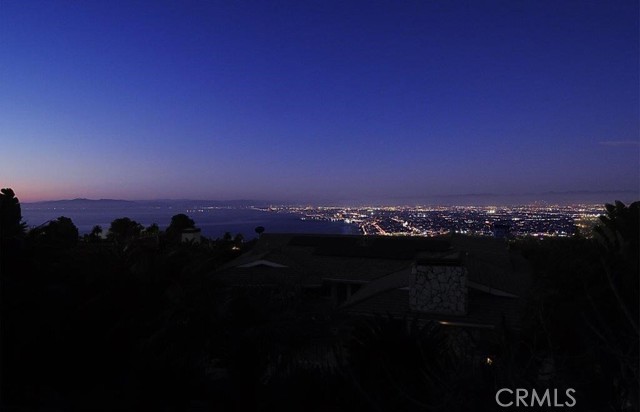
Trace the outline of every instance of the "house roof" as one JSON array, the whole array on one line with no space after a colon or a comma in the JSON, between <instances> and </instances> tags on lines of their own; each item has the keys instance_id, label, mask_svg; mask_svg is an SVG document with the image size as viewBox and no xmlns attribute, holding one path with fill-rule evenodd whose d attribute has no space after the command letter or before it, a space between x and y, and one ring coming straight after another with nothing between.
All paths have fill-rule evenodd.
<instances>
[{"instance_id":1,"label":"house roof","mask_svg":"<svg viewBox=\"0 0 640 412\"><path fill-rule=\"evenodd\" d=\"M371 314L390 315L398 317L411 316L416 316L422 319L436 320L445 323L467 325L482 327L494 327L505 321L510 327L520 328L520 314L522 310L522 300L506 297L499 297L478 291L470 290L467 299L467 315L451 315L423 313L412 311L409 304L409 291L407 287L401 289L392 289L375 295L351 305L344 306L343 310L353 313L364 314Z\"/></svg>"},{"instance_id":2,"label":"house roof","mask_svg":"<svg viewBox=\"0 0 640 412\"><path fill-rule=\"evenodd\" d=\"M251 264L262 260L296 270L300 275L347 281L368 282L406 269L414 264L456 265L463 261L467 268L470 281L497 290L521 296L528 288L530 283L529 270L523 258L516 253L510 251L504 241L491 238L477 238L465 236L455 236L444 238L401 237L339 235L263 234L253 249L223 266L220 271L234 271L237 267Z\"/></svg>"},{"instance_id":3,"label":"house roof","mask_svg":"<svg viewBox=\"0 0 640 412\"><path fill-rule=\"evenodd\" d=\"M418 256L444 256L452 252L448 241L425 238L394 238L373 236L341 235L263 234L254 249L222 267L219 271L230 274L237 271L239 267L263 260L295 270L302 277L309 277L360 282L367 282L410 267Z\"/></svg>"},{"instance_id":4,"label":"house roof","mask_svg":"<svg viewBox=\"0 0 640 412\"><path fill-rule=\"evenodd\" d=\"M449 239L457 252L443 256L421 257L415 263L419 265L464 265L467 270L469 292L468 297L468 315L461 317L451 317L458 322L464 318L466 322L492 324L501 319L504 314L512 324L517 325L519 317L518 310L521 301L513 298L525 296L530 284L530 274L528 265L522 256L509 250L506 242L490 238L478 238L455 236ZM404 314L410 312L408 296L408 288L414 281L415 276L409 269L392 273L374 280L356 292L343 306L346 310L357 312ZM445 320L447 316L437 315L438 320Z\"/></svg>"},{"instance_id":5,"label":"house roof","mask_svg":"<svg viewBox=\"0 0 640 412\"><path fill-rule=\"evenodd\" d=\"M253 267L235 268L232 270L215 272L212 278L224 284L230 284L240 286L288 285L307 286L321 286L322 280L316 276L301 276L298 270L291 268L281 268L262 265Z\"/></svg>"},{"instance_id":6,"label":"house roof","mask_svg":"<svg viewBox=\"0 0 640 412\"><path fill-rule=\"evenodd\" d=\"M452 245L447 241L442 239L415 237L363 236L359 235L339 236L317 236L299 235L292 238L288 245L293 246L313 247L315 256L327 256L357 258L394 259L401 260L413 259L418 252L444 252L450 250Z\"/></svg>"},{"instance_id":7,"label":"house roof","mask_svg":"<svg viewBox=\"0 0 640 412\"><path fill-rule=\"evenodd\" d=\"M516 253L509 250L506 242L497 239L454 236L441 238L397 237L342 235L263 234L253 249L226 265L214 275L220 280L234 284L272 284L294 282L308 286L320 286L323 280L342 281L365 284L342 306L344 310L357 313L375 313L401 315L410 313L408 289L415 279L412 271L413 265L462 265L467 269L468 283L468 316L432 315L435 320L493 326L505 316L511 324L517 324L517 313L521 300L515 298L524 296L530 283L530 273L525 260ZM427 319L430 315L419 314Z\"/></svg>"}]
</instances>

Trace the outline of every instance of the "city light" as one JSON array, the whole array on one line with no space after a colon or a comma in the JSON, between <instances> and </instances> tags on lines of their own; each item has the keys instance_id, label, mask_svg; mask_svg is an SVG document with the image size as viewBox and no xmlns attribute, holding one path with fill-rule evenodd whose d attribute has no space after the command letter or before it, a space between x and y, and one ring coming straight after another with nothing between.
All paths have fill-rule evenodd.
<instances>
[{"instance_id":1,"label":"city light","mask_svg":"<svg viewBox=\"0 0 640 412\"><path fill-rule=\"evenodd\" d=\"M532 236L540 238L549 237L568 237L578 233L583 236L589 236L598 219L605 211L602 205L590 205L580 204L571 206L551 205L523 205L507 207L493 207L489 208L476 206L432 207L419 206L391 207L333 207L327 206L319 207L273 206L263 210L274 212L291 213L299 215L302 221L341 221L348 225L356 225L361 234L393 236L438 236L454 233L477 236L511 237Z\"/></svg>"}]
</instances>

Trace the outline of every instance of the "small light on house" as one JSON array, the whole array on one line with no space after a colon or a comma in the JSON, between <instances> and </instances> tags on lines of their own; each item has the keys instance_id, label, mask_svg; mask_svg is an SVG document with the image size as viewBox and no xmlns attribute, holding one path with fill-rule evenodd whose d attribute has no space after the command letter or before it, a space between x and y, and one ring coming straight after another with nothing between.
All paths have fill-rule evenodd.
<instances>
[{"instance_id":1,"label":"small light on house","mask_svg":"<svg viewBox=\"0 0 640 412\"><path fill-rule=\"evenodd\" d=\"M491 366L493 363L494 362L492 358L491 357L487 357L485 362L486 362L487 365Z\"/></svg>"}]
</instances>

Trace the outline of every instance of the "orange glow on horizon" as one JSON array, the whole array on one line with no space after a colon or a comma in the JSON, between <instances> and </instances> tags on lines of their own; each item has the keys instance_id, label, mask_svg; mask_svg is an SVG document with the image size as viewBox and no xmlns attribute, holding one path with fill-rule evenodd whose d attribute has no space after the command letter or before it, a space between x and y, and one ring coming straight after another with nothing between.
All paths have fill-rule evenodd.
<instances>
[{"instance_id":1,"label":"orange glow on horizon","mask_svg":"<svg viewBox=\"0 0 640 412\"><path fill-rule=\"evenodd\" d=\"M17 184L2 184L2 188L11 188L21 203L26 203L55 200L70 199L81 197L89 197L89 194L80 196L76 192L60 190L63 189L57 186L48 185L44 182L21 182Z\"/></svg>"}]
</instances>

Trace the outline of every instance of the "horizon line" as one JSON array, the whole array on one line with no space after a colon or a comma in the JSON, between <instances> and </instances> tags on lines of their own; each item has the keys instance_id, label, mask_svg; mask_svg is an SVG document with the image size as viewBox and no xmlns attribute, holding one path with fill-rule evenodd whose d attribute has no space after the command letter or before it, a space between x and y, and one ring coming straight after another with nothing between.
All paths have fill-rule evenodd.
<instances>
[{"instance_id":1,"label":"horizon line","mask_svg":"<svg viewBox=\"0 0 640 412\"><path fill-rule=\"evenodd\" d=\"M200 202L233 203L243 202L252 203L259 203L272 205L311 204L318 205L331 203L335 204L342 203L368 202L375 203L380 203L386 200L390 201L407 200L419 200L423 202L430 198L453 198L451 199L466 197L475 198L482 197L510 197L533 196L556 195L592 195L616 193L617 194L632 194L640 196L640 190L622 189L624 190L580 190L533 192L519 193L494 193L490 192L484 193L444 194L438 194L423 196L392 196L375 200L363 198L362 200L354 199L314 200L276 200L241 198L219 200L215 199L183 198L164 198L142 199L108 198L96 198L98 199L80 197L76 198L56 199L39 200L33 201L20 201L20 203L25 205L29 204L82 201L95 202L129 202L133 203L140 202ZM544 199L532 200L535 201L545 201Z\"/></svg>"}]
</instances>

